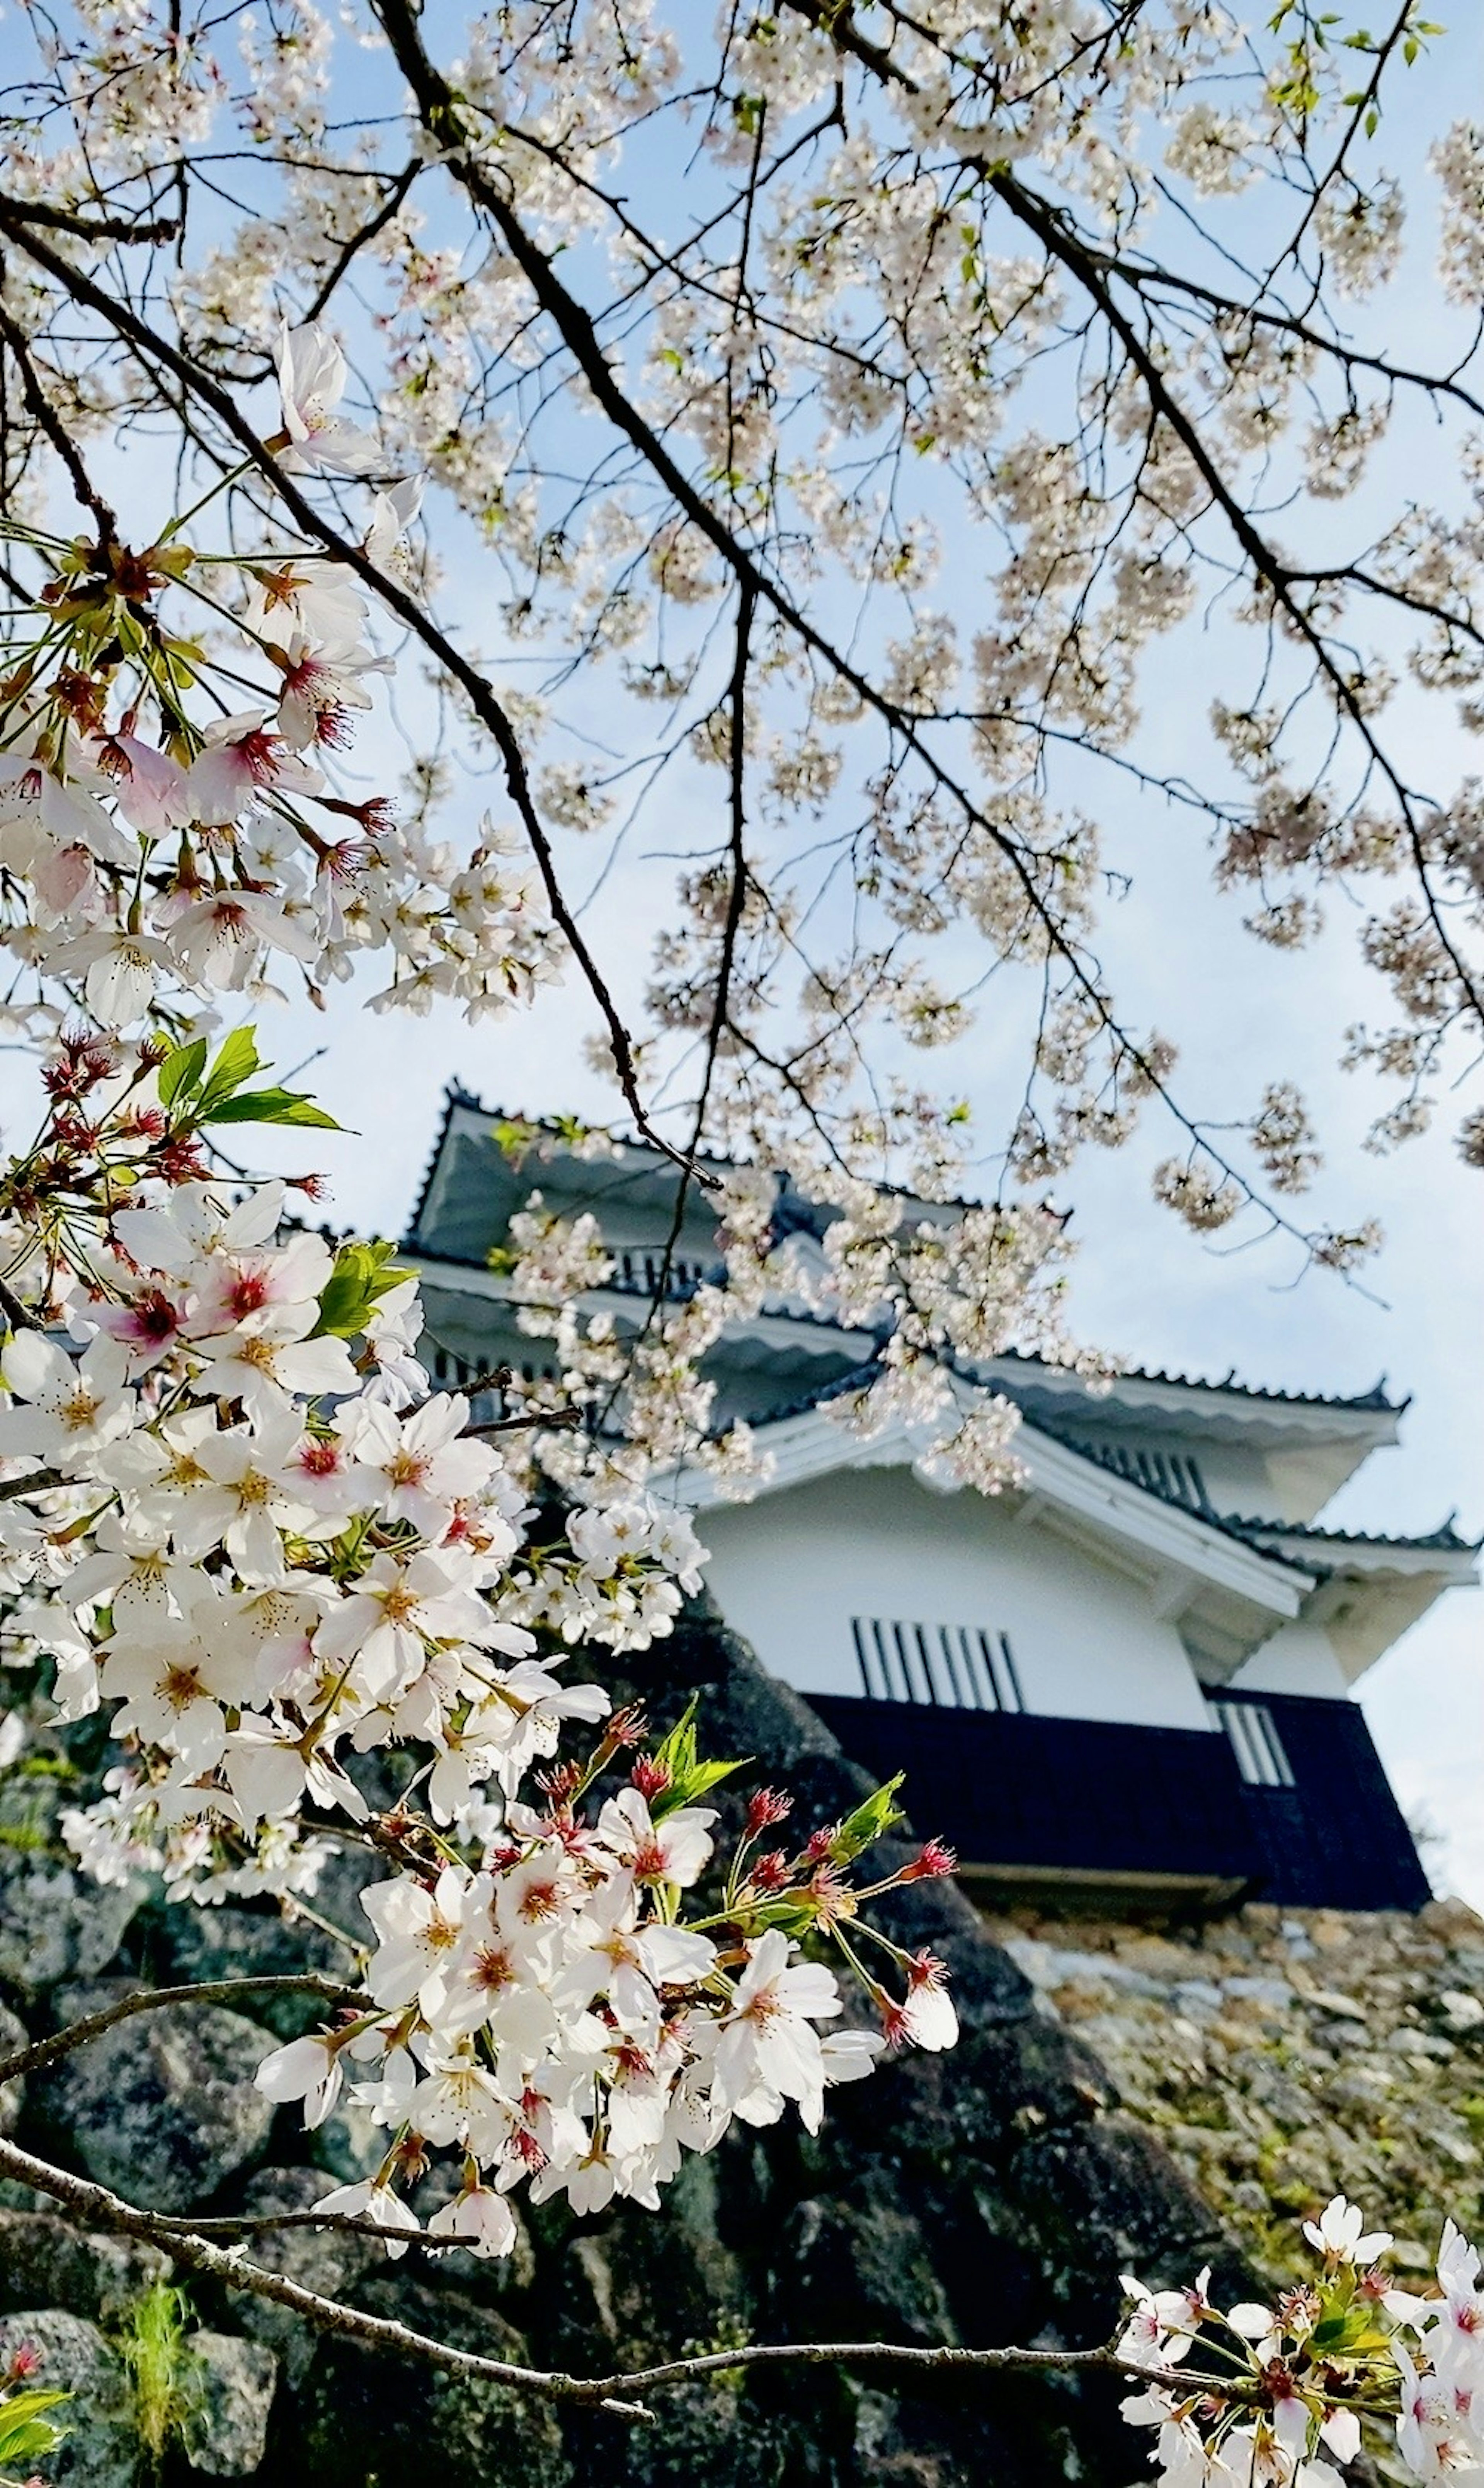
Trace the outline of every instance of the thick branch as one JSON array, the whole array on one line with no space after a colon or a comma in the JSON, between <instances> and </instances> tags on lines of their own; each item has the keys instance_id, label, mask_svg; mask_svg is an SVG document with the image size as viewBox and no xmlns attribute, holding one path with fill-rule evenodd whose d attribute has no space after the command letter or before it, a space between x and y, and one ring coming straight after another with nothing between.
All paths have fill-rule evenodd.
<instances>
[{"instance_id":1,"label":"thick branch","mask_svg":"<svg viewBox=\"0 0 1484 2488\"><path fill-rule=\"evenodd\" d=\"M23 222L67 233L84 240L158 243L177 239L182 229L180 216L151 218L95 212L87 215L72 210L36 200L23 200L5 195L0 202L8 212Z\"/></svg>"},{"instance_id":2,"label":"thick branch","mask_svg":"<svg viewBox=\"0 0 1484 2488\"><path fill-rule=\"evenodd\" d=\"M0 2172L47 2194L90 2227L157 2243L183 2268L281 2304L318 2329L421 2361L448 2373L482 2379L556 2403L595 2406L630 2420L651 2417L634 2394L742 2368L801 2365L882 2368L913 2375L1066 2373L1109 2376L1188 2390L1202 2385L1246 2399L1241 2383L1182 2369L1148 2368L1117 2356L1113 2350L931 2347L868 2341L754 2344L664 2361L632 2371L587 2377L542 2370L456 2348L391 2319L367 2314L213 2246L200 2232L185 2232L98 2186L0 2139Z\"/></svg>"}]
</instances>

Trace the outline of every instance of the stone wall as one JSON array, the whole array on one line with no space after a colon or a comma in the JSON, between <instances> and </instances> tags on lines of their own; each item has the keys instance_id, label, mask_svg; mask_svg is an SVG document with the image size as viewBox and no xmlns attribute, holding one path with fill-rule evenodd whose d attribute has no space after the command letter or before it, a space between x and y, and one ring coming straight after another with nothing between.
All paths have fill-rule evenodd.
<instances>
[{"instance_id":1,"label":"stone wall","mask_svg":"<svg viewBox=\"0 0 1484 2488\"><path fill-rule=\"evenodd\" d=\"M1013 1911L985 1922L1029 1979L1048 2022L1093 2047L1143 2129L1158 2136L1258 2267L1277 2273L1291 2260L1295 2221L1330 2193L1341 2191L1365 2207L1368 2224L1393 2230L1397 2265L1422 2274L1430 2268L1444 2212L1477 2235L1484 2221L1484 1922L1460 1901L1435 1902L1416 1916L1247 1908L1203 1926L1162 1928Z\"/></svg>"},{"instance_id":2,"label":"stone wall","mask_svg":"<svg viewBox=\"0 0 1484 2488\"><path fill-rule=\"evenodd\" d=\"M494 2354L602 2369L744 2339L847 2337L973 2344L1101 2342L1116 2317L1120 2270L1171 2280L1211 2260L1235 2291L1246 2278L1198 2186L1196 2045L1232 2071L1246 2060L1216 2031L1243 2031L1254 2066L1276 2043L1243 1978L1278 1984L1251 1919L1228 1931L1220 1979L1181 1943L1122 1961L1118 1948L1152 1940L1107 1930L1045 1935L1021 1922L994 1934L952 1885L917 1884L898 1896L896 1929L950 1962L966 2035L948 2057L909 2056L832 2099L823 2133L735 2131L713 2157L689 2163L659 2216L627 2209L580 2225L556 2205L531 2215L507 2264L412 2254L395 2267L354 2238L300 2232L279 2239L275 2258L315 2286ZM166 2454L166 2477L250 2477L348 2488L433 2474L442 2488L563 2488L577 2481L760 2488L1043 2488L1061 2478L1125 2488L1143 2467L1109 2389L990 2381L909 2396L886 2375L813 2370L714 2383L658 2398L653 2428L546 2409L307 2332L281 2310L243 2295L197 2291L193 2413ZM295 2208L375 2164L384 2141L350 2109L306 2137L292 2112L273 2113L249 2079L266 2033L290 2035L314 2016L285 1998L252 2029L217 2007L160 2013L122 2026L3 2106L16 2135L129 2196L202 2213ZM27 2030L42 2033L128 1983L340 1965L328 1937L255 1906L181 1908L148 1888L101 1892L79 1880L52 1831L75 1787L33 1765L0 1783L0 1995ZM149 2471L119 2350L141 2292L167 2268L141 2248L81 2236L14 2187L0 2205L0 2346L27 2337L76 2397L73 2436L48 2469L60 2488L141 2488ZM663 1725L697 1691L710 1751L753 1756L756 1775L793 1790L803 1825L841 1816L864 1786L804 1703L769 1680L710 1611L699 1610L614 1688ZM349 1852L316 1898L327 1918L356 1929L362 1861ZM1160 2088L1161 2029L1192 2057L1185 2088ZM90 1774L107 1759L88 1722L56 1754ZM1220 2192L1234 2214L1246 2205L1256 2160ZM1343 1984L1313 1929L1314 1983ZM1221 1994L1203 2028L1191 1983ZM1120 2106L1106 2063L1115 2057L1134 2113ZM1420 2011L1415 2028L1442 2045L1442 2024Z\"/></svg>"}]
</instances>

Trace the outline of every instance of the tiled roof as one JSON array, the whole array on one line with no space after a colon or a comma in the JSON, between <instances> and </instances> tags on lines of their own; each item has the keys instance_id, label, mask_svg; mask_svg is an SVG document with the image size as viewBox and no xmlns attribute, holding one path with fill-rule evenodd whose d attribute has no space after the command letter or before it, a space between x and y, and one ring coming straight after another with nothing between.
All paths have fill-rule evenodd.
<instances>
[{"instance_id":1,"label":"tiled roof","mask_svg":"<svg viewBox=\"0 0 1484 2488\"><path fill-rule=\"evenodd\" d=\"M1456 1513L1451 1513L1433 1533L1401 1537L1309 1524L1297 1524L1246 1516L1232 1516L1227 1525L1246 1536L1262 1536L1323 1544L1403 1551L1433 1551L1474 1554L1484 1548L1484 1539L1470 1541L1455 1528Z\"/></svg>"},{"instance_id":2,"label":"tiled roof","mask_svg":"<svg viewBox=\"0 0 1484 2488\"><path fill-rule=\"evenodd\" d=\"M1134 1365L1121 1366L1111 1379L1142 1381L1162 1386L1230 1395L1283 1405L1402 1415L1411 1404L1410 1398L1394 1403L1386 1396L1385 1373L1368 1392L1350 1396L1288 1391L1240 1380L1235 1366L1222 1377L1200 1376ZM1030 1365L1041 1365L1044 1360L1011 1349L1002 1354Z\"/></svg>"},{"instance_id":3,"label":"tiled roof","mask_svg":"<svg viewBox=\"0 0 1484 2488\"><path fill-rule=\"evenodd\" d=\"M1394 1402L1386 1397L1385 1374L1368 1392L1349 1396L1288 1391L1242 1381L1233 1366L1223 1377L1197 1376L1139 1366L1125 1366L1113 1378L1205 1393L1221 1394L1279 1406L1400 1415L1411 1405L1410 1398ZM414 1251L435 1171L454 1113L462 1109L495 1117L499 1110L491 1109L456 1080L446 1088L444 1110L402 1248ZM505 1117L559 1139L561 1128L547 1117L512 1114ZM1053 1374L1063 1370L1033 1355L1006 1349L1002 1357ZM803 1320L820 1318L776 1308L776 1317ZM966 1207L974 1204L946 1201L940 1207ZM641 1142L624 1145L643 1147ZM452 1260L461 1257L439 1255Z\"/></svg>"},{"instance_id":4,"label":"tiled roof","mask_svg":"<svg viewBox=\"0 0 1484 2488\"><path fill-rule=\"evenodd\" d=\"M1025 1416L1022 1423L1134 1488L1270 1558L1282 1556L1261 1541L1277 1538L1320 1545L1362 1547L1402 1552L1478 1553L1484 1541L1470 1541L1456 1532L1453 1513L1434 1533L1397 1537L1223 1513L1150 1478L1132 1473L1118 1462L1113 1447L1071 1441ZM798 1416L867 1386L882 1371L878 1364L861 1364L792 1401L759 1414L752 1422L758 1430Z\"/></svg>"},{"instance_id":5,"label":"tiled roof","mask_svg":"<svg viewBox=\"0 0 1484 2488\"><path fill-rule=\"evenodd\" d=\"M1190 1513L1232 1537L1264 1550L1261 1541L1278 1539L1321 1546L1350 1546L1408 1552L1477 1553L1484 1542L1468 1541L1455 1530L1453 1513L1433 1533L1415 1536L1398 1536L1352 1531L1316 1524L1292 1523L1252 1515L1218 1513L1208 1502L1198 1502L1172 1484L1164 1484L1152 1475L1137 1474L1125 1465L1118 1447L1069 1441L1058 1433L1051 1438L1067 1442L1067 1447L1159 1500Z\"/></svg>"},{"instance_id":6,"label":"tiled roof","mask_svg":"<svg viewBox=\"0 0 1484 2488\"><path fill-rule=\"evenodd\" d=\"M437 1166L455 1111L462 1106L478 1106L478 1101L451 1081L445 1090L444 1108L418 1190L408 1226L403 1241L403 1249L413 1249L429 1200Z\"/></svg>"}]
</instances>

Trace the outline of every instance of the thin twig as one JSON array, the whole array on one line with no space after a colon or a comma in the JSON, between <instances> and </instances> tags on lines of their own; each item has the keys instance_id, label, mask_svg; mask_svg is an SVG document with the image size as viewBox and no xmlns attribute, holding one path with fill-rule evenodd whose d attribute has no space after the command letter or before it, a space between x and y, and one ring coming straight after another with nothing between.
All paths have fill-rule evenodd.
<instances>
[{"instance_id":1,"label":"thin twig","mask_svg":"<svg viewBox=\"0 0 1484 2488\"><path fill-rule=\"evenodd\" d=\"M42 2039L0 2056L0 2083L38 2073L111 2028L141 2014L178 2005L230 2005L270 1995L296 1993L316 1995L329 2005L366 2005L366 1995L318 1971L240 1977L186 1984L161 1989L141 1989Z\"/></svg>"},{"instance_id":2,"label":"thin twig","mask_svg":"<svg viewBox=\"0 0 1484 2488\"><path fill-rule=\"evenodd\" d=\"M16 364L23 400L31 415L63 463L78 502L90 512L98 527L98 550L101 559L118 544L118 522L112 507L94 485L78 449L58 413L46 396L34 364L25 333L0 305L0 335Z\"/></svg>"}]
</instances>

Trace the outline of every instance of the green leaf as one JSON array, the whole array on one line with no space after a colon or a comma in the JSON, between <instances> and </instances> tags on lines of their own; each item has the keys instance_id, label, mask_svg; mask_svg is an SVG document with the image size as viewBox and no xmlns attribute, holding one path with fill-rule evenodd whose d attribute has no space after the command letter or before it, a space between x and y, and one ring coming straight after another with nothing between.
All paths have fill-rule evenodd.
<instances>
[{"instance_id":1,"label":"green leaf","mask_svg":"<svg viewBox=\"0 0 1484 2488\"><path fill-rule=\"evenodd\" d=\"M496 1123L491 1129L491 1136L503 1155L518 1167L528 1150L540 1138L540 1127L525 1120L507 1119Z\"/></svg>"},{"instance_id":2,"label":"green leaf","mask_svg":"<svg viewBox=\"0 0 1484 2488\"><path fill-rule=\"evenodd\" d=\"M683 1715L656 1749L653 1760L669 1773L668 1785L651 1800L651 1816L657 1822L682 1806L690 1803L741 1767L748 1758L724 1762L702 1762L697 1759L694 1720L697 1704L694 1696Z\"/></svg>"},{"instance_id":3,"label":"green leaf","mask_svg":"<svg viewBox=\"0 0 1484 2488\"><path fill-rule=\"evenodd\" d=\"M843 1822L830 1845L829 1856L836 1863L849 1863L906 1818L894 1800L905 1774L898 1773L864 1801Z\"/></svg>"},{"instance_id":4,"label":"green leaf","mask_svg":"<svg viewBox=\"0 0 1484 2488\"><path fill-rule=\"evenodd\" d=\"M187 1094L198 1086L209 1051L206 1039L200 1038L176 1048L159 1066L156 1076L157 1090L161 1103L168 1107L183 1094Z\"/></svg>"},{"instance_id":5,"label":"green leaf","mask_svg":"<svg viewBox=\"0 0 1484 2488\"><path fill-rule=\"evenodd\" d=\"M60 2443L64 2432L42 2415L70 2399L65 2391L35 2389L14 2394L0 2404L0 2464L8 2468L52 2452Z\"/></svg>"},{"instance_id":6,"label":"green leaf","mask_svg":"<svg viewBox=\"0 0 1484 2488\"><path fill-rule=\"evenodd\" d=\"M769 1898L745 1908L745 1927L749 1934L776 1929L797 1939L808 1935L818 1923L818 1910L791 1900Z\"/></svg>"},{"instance_id":7,"label":"green leaf","mask_svg":"<svg viewBox=\"0 0 1484 2488\"><path fill-rule=\"evenodd\" d=\"M214 1104L241 1087L242 1083L261 1067L254 1030L235 1031L224 1039L202 1091L203 1105Z\"/></svg>"},{"instance_id":8,"label":"green leaf","mask_svg":"<svg viewBox=\"0 0 1484 2488\"><path fill-rule=\"evenodd\" d=\"M222 1097L221 1102L204 1109L199 1119L205 1124L259 1122L341 1130L336 1119L305 1094L271 1087Z\"/></svg>"},{"instance_id":9,"label":"green leaf","mask_svg":"<svg viewBox=\"0 0 1484 2488\"><path fill-rule=\"evenodd\" d=\"M395 1262L395 1245L380 1241L370 1243L354 1242L344 1245L338 1251L332 1273L320 1298L320 1315L312 1336L353 1338L362 1331L377 1302L412 1274Z\"/></svg>"}]
</instances>

